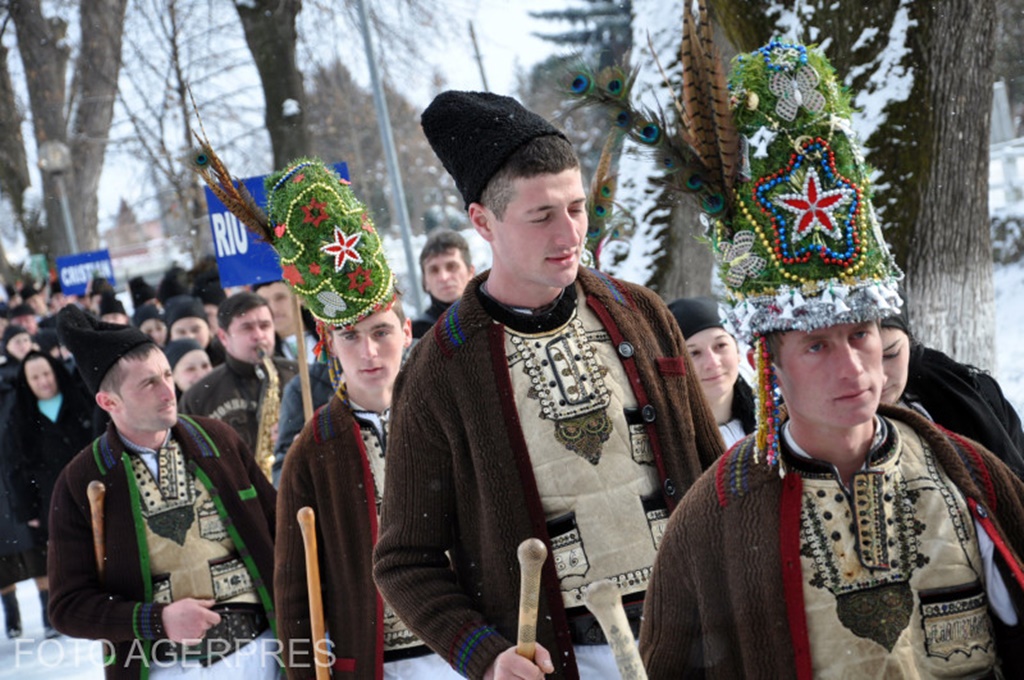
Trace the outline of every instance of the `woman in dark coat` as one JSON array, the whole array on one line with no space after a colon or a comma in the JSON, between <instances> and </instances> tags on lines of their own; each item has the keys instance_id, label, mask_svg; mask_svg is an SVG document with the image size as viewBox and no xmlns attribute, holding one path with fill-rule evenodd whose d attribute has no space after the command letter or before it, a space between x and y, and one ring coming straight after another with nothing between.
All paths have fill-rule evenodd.
<instances>
[{"instance_id":1,"label":"woman in dark coat","mask_svg":"<svg viewBox=\"0 0 1024 680\"><path fill-rule=\"evenodd\" d=\"M668 305L683 333L690 357L709 405L715 417L727 449L756 429L755 404L751 388L739 374L740 353L737 341L726 329L717 301L709 297L679 298Z\"/></svg>"},{"instance_id":2,"label":"woman in dark coat","mask_svg":"<svg viewBox=\"0 0 1024 680\"><path fill-rule=\"evenodd\" d=\"M8 428L7 449L10 453L9 486L11 493L11 506L15 519L29 525L36 546L45 550L47 538L50 500L56 480L66 463L92 440L92 405L77 383L58 360L35 350L24 357L15 382L15 400ZM44 612L44 625L49 635L51 630L45 614L48 586L45 577L37 579Z\"/></svg>"},{"instance_id":3,"label":"woman in dark coat","mask_svg":"<svg viewBox=\"0 0 1024 680\"><path fill-rule=\"evenodd\" d=\"M995 454L1019 476L1024 479L1024 434L1019 417L994 378L980 369L958 362L941 352L918 343L910 331L904 315L882 320L883 366L886 380L881 398L884 403L896 403L916 410L943 427L980 443Z\"/></svg>"}]
</instances>

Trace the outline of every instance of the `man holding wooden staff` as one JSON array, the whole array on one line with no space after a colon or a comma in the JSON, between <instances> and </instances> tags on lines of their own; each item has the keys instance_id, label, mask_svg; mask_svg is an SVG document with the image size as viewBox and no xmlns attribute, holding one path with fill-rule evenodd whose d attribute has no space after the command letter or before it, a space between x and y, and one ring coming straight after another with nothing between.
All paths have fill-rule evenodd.
<instances>
[{"instance_id":1,"label":"man holding wooden staff","mask_svg":"<svg viewBox=\"0 0 1024 680\"><path fill-rule=\"evenodd\" d=\"M345 182L319 160L300 159L267 179L269 221L275 226L271 244L279 253L289 283L318 321L319 353L327 355L335 394L315 413L289 449L281 474L275 554L275 587L280 636L288 679L303 679L317 676L317 664L329 665L336 677L442 679L455 676L449 667L406 628L381 598L372 579L372 552L376 537L383 482L391 393L404 351L412 342L410 321L405 318L382 244L365 208ZM312 604L321 609L330 639L313 639L316 612L311 610L303 538L296 512L307 506L314 511L322 601Z\"/></svg>"},{"instance_id":2,"label":"man holding wooden staff","mask_svg":"<svg viewBox=\"0 0 1024 680\"><path fill-rule=\"evenodd\" d=\"M576 153L561 132L514 100L486 93L444 92L422 114L423 131L462 193L472 224L493 249L493 269L476 277L413 350L396 384L380 538L373 573L382 593L409 627L462 674L473 677L617 678L614 659L596 620L583 606L586 586L605 577L617 582L635 627L664 523L688 487L721 452L722 441L690 366L682 336L665 304L651 291L579 266L588 226L586 199ZM535 662L516 655L514 647L519 584L518 545L530 536L543 540L550 552L543 566Z\"/></svg>"},{"instance_id":3,"label":"man holding wooden staff","mask_svg":"<svg viewBox=\"0 0 1024 680\"><path fill-rule=\"evenodd\" d=\"M145 334L134 328L101 322L71 305L59 313L57 327L63 343L71 350L86 384L95 393L97 404L111 415L108 431L70 461L57 481L52 498L48 568L51 581L50 616L55 628L71 636L110 641L113 653L104 659L107 679L161 678L275 678L279 669L278 644L273 635L274 615L272 583L275 492L234 430L217 421L178 415L171 371L163 352ZM94 547L87 488L94 479L105 484L104 508L95 515L104 518L102 545ZM103 554L103 569L98 568L97 555Z\"/></svg>"}]
</instances>

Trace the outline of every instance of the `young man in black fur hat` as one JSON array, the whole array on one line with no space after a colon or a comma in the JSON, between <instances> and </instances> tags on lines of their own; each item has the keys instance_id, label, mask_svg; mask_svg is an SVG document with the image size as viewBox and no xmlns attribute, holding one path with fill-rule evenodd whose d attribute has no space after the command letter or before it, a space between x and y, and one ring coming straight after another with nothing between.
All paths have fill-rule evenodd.
<instances>
[{"instance_id":1,"label":"young man in black fur hat","mask_svg":"<svg viewBox=\"0 0 1024 680\"><path fill-rule=\"evenodd\" d=\"M100 322L71 305L58 315L58 331L64 344L73 352L83 379L112 421L105 434L71 460L60 475L52 497L48 570L51 580L50 615L54 627L71 636L106 640L112 644L105 668L106 678L159 678L162 669L175 674L183 667L206 666L203 678L274 678L277 674L272 578L276 494L237 435L228 426L210 419L178 416L170 367L162 351L139 329ZM87 486L95 479L105 484L103 574L97 568Z\"/></svg>"},{"instance_id":2,"label":"young man in black fur hat","mask_svg":"<svg viewBox=\"0 0 1024 680\"><path fill-rule=\"evenodd\" d=\"M476 277L414 349L396 384L380 538L375 555L375 577L382 593L401 619L459 672L470 677L618 677L611 651L594 619L583 606L583 592L598 579L618 582L631 620L637 626L649 574L667 515L693 481L721 453L722 441L690 365L682 335L664 303L649 290L579 267L588 224L586 201L577 155L562 133L512 99L487 93L447 92L439 95L421 117L426 136L463 194L471 223L493 250L493 269ZM515 654L519 576L516 547L529 536L542 539L550 549L542 576L536 664Z\"/></svg>"}]
</instances>

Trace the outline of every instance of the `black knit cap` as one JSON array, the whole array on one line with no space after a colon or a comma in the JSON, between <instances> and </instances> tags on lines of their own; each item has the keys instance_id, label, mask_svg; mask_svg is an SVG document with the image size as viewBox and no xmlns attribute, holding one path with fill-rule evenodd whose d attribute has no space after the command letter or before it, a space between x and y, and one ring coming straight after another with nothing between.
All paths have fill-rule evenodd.
<instances>
[{"instance_id":1,"label":"black knit cap","mask_svg":"<svg viewBox=\"0 0 1024 680\"><path fill-rule=\"evenodd\" d=\"M227 297L222 286L218 271L216 270L210 270L196 276L191 292L193 296L199 298L204 305L214 305L219 306Z\"/></svg>"},{"instance_id":2,"label":"black knit cap","mask_svg":"<svg viewBox=\"0 0 1024 680\"><path fill-rule=\"evenodd\" d=\"M167 300L165 304L165 322L169 330L173 326L176 321L184 318L197 317L208 323L207 316L203 304L198 298L188 295L178 295Z\"/></svg>"},{"instance_id":3,"label":"black knit cap","mask_svg":"<svg viewBox=\"0 0 1024 680\"><path fill-rule=\"evenodd\" d=\"M188 353L195 350L201 350L203 349L193 338L182 338L169 342L163 350L173 371L178 362Z\"/></svg>"},{"instance_id":4,"label":"black knit cap","mask_svg":"<svg viewBox=\"0 0 1024 680\"><path fill-rule=\"evenodd\" d=\"M553 135L567 139L565 135L540 116L528 110L513 98L484 92L447 91L438 95L422 114L421 125L431 147L451 176L464 199L466 209L472 202L478 202L488 183L514 152L534 138Z\"/></svg>"},{"instance_id":5,"label":"black knit cap","mask_svg":"<svg viewBox=\"0 0 1024 680\"><path fill-rule=\"evenodd\" d=\"M116 296L113 292L106 291L102 294L100 299L99 310L100 316L108 314L126 314L125 306Z\"/></svg>"},{"instance_id":6,"label":"black knit cap","mask_svg":"<svg viewBox=\"0 0 1024 680\"><path fill-rule=\"evenodd\" d=\"M153 343L149 337L134 327L104 322L86 313L74 304L61 309L57 316L57 330L60 341L74 356L78 369L86 385L93 394L97 392L102 381L111 367L117 363L122 356L140 345Z\"/></svg>"},{"instance_id":7,"label":"black knit cap","mask_svg":"<svg viewBox=\"0 0 1024 680\"><path fill-rule=\"evenodd\" d=\"M132 320L132 324L137 327L141 327L144 322L153 319L158 319L163 320L163 313L155 304L144 304L140 307L136 308L133 314Z\"/></svg>"},{"instance_id":8,"label":"black knit cap","mask_svg":"<svg viewBox=\"0 0 1024 680\"><path fill-rule=\"evenodd\" d=\"M24 302L9 308L7 316L9 320L21 316L28 316L30 315L35 316L35 310L29 305Z\"/></svg>"},{"instance_id":9,"label":"black knit cap","mask_svg":"<svg viewBox=\"0 0 1024 680\"><path fill-rule=\"evenodd\" d=\"M724 328L723 322L717 301L708 297L696 297L694 298L681 298L671 302L668 306L675 318L685 338L689 338L696 333L711 328Z\"/></svg>"},{"instance_id":10,"label":"black knit cap","mask_svg":"<svg viewBox=\"0 0 1024 680\"><path fill-rule=\"evenodd\" d=\"M4 330L0 342L2 345L2 350L5 354L7 345L15 336L22 334L29 334L26 328L16 324L9 324Z\"/></svg>"}]
</instances>

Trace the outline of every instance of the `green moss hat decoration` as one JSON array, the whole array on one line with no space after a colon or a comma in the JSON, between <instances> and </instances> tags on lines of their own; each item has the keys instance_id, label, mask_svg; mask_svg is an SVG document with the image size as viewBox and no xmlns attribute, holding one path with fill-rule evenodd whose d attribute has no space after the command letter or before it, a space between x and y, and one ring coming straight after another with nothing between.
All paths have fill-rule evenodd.
<instances>
[{"instance_id":1,"label":"green moss hat decoration","mask_svg":"<svg viewBox=\"0 0 1024 680\"><path fill-rule=\"evenodd\" d=\"M268 200L267 210L274 236L272 243L280 258L284 278L297 294L301 295L312 315L329 326L350 327L374 313L391 308L396 298L394 276L386 257L381 240L365 207L354 194L349 183L318 159L303 158L292 162L289 167L268 177L266 181Z\"/></svg>"}]
</instances>

